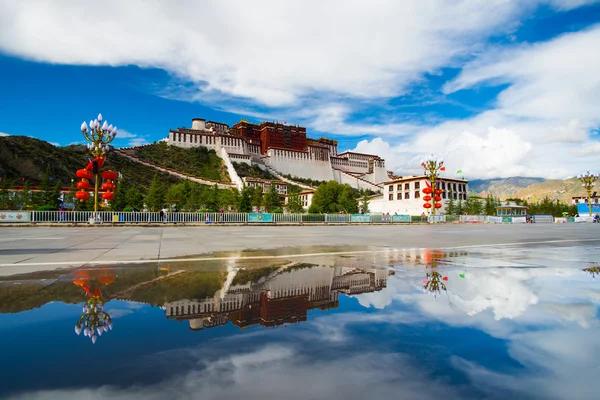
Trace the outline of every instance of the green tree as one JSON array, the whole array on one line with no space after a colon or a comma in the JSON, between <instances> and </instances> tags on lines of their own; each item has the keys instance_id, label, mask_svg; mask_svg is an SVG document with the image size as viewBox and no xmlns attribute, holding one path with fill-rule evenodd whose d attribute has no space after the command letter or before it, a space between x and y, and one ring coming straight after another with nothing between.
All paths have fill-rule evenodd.
<instances>
[{"instance_id":1,"label":"green tree","mask_svg":"<svg viewBox=\"0 0 600 400\"><path fill-rule=\"evenodd\" d=\"M255 186L257 187L250 187L251 191L251 203L252 207L256 207L259 208L263 206L264 196L261 187Z\"/></svg>"},{"instance_id":2,"label":"green tree","mask_svg":"<svg viewBox=\"0 0 600 400\"><path fill-rule=\"evenodd\" d=\"M216 184L212 188L205 191L204 196L204 205L209 211L213 212L217 212L220 208L218 188Z\"/></svg>"},{"instance_id":3,"label":"green tree","mask_svg":"<svg viewBox=\"0 0 600 400\"><path fill-rule=\"evenodd\" d=\"M159 180L157 174L155 174L152 181L144 200L145 203L149 210L155 212L160 210L164 205L165 190L163 186Z\"/></svg>"},{"instance_id":4,"label":"green tree","mask_svg":"<svg viewBox=\"0 0 600 400\"><path fill-rule=\"evenodd\" d=\"M359 204L356 195L356 191L347 185L338 185L338 189L336 203L337 201L337 207L330 212L337 212L342 211L347 214L355 214L359 212ZM368 203L367 205L367 211L368 209Z\"/></svg>"},{"instance_id":5,"label":"green tree","mask_svg":"<svg viewBox=\"0 0 600 400\"><path fill-rule=\"evenodd\" d=\"M0 182L0 208L3 209L10 209L10 205L9 207L10 202L11 194L9 190L9 182L6 178L2 178Z\"/></svg>"},{"instance_id":6,"label":"green tree","mask_svg":"<svg viewBox=\"0 0 600 400\"><path fill-rule=\"evenodd\" d=\"M361 190L360 193L360 202L359 209L361 209L364 214L370 213L369 212L369 202L370 202L367 191L365 190L366 191Z\"/></svg>"},{"instance_id":7,"label":"green tree","mask_svg":"<svg viewBox=\"0 0 600 400\"><path fill-rule=\"evenodd\" d=\"M25 180L21 189L18 196L21 210L26 210L30 209L32 205L32 200L31 191L28 180Z\"/></svg>"},{"instance_id":8,"label":"green tree","mask_svg":"<svg viewBox=\"0 0 600 400\"><path fill-rule=\"evenodd\" d=\"M252 188L248 186L244 186L241 192L239 198L238 207L238 212L242 212L247 213L252 211L252 201L251 197L252 193Z\"/></svg>"},{"instance_id":9,"label":"green tree","mask_svg":"<svg viewBox=\"0 0 600 400\"><path fill-rule=\"evenodd\" d=\"M182 210L186 210L187 211L189 207L188 207L187 203L190 199L192 195L193 187L192 183L189 179L185 179L183 183L182 192L182 197L180 205L180 209Z\"/></svg>"},{"instance_id":10,"label":"green tree","mask_svg":"<svg viewBox=\"0 0 600 400\"><path fill-rule=\"evenodd\" d=\"M462 198L460 196L459 199L458 203L456 207L456 214L459 215L463 215L465 211L464 207L463 206Z\"/></svg>"},{"instance_id":11,"label":"green tree","mask_svg":"<svg viewBox=\"0 0 600 400\"><path fill-rule=\"evenodd\" d=\"M39 206L48 205L52 202L52 193L53 189L51 185L51 177L52 173L50 165L48 165L45 171L42 176L41 182L39 186L39 190L34 197L33 202Z\"/></svg>"},{"instance_id":12,"label":"green tree","mask_svg":"<svg viewBox=\"0 0 600 400\"><path fill-rule=\"evenodd\" d=\"M336 213L343 210L346 213L356 213L358 210L358 202L356 196L356 192L348 185L344 185L340 184L335 181L330 181L326 183L323 183L316 189L313 200L308 212L311 213Z\"/></svg>"},{"instance_id":13,"label":"green tree","mask_svg":"<svg viewBox=\"0 0 600 400\"><path fill-rule=\"evenodd\" d=\"M54 210L58 210L59 209L62 202L61 199L61 184L60 180L56 182L56 183L52 189L51 193L49 196L48 200L47 205L51 206Z\"/></svg>"},{"instance_id":14,"label":"green tree","mask_svg":"<svg viewBox=\"0 0 600 400\"><path fill-rule=\"evenodd\" d=\"M123 187L123 182L118 181L115 188L114 195L114 199L109 202L109 207L111 211L122 211L126 208L128 204L127 199L127 194Z\"/></svg>"},{"instance_id":15,"label":"green tree","mask_svg":"<svg viewBox=\"0 0 600 400\"><path fill-rule=\"evenodd\" d=\"M305 211L299 194L299 190L295 189L292 189L288 197L288 201L286 207L289 213L302 213Z\"/></svg>"},{"instance_id":16,"label":"green tree","mask_svg":"<svg viewBox=\"0 0 600 400\"><path fill-rule=\"evenodd\" d=\"M125 201L126 205L136 209L137 210L142 210L144 202L144 198L141 192L136 188L136 187L132 186L127 189L125 193ZM123 185L123 183L119 183L119 185Z\"/></svg>"},{"instance_id":17,"label":"green tree","mask_svg":"<svg viewBox=\"0 0 600 400\"><path fill-rule=\"evenodd\" d=\"M495 209L495 204L494 200L492 196L488 194L486 197L484 209L486 215L491 216L496 214Z\"/></svg>"},{"instance_id":18,"label":"green tree","mask_svg":"<svg viewBox=\"0 0 600 400\"><path fill-rule=\"evenodd\" d=\"M453 196L453 192L449 191L448 193L449 199L448 199L445 207L445 211L446 215L456 215L457 213L457 207Z\"/></svg>"},{"instance_id":19,"label":"green tree","mask_svg":"<svg viewBox=\"0 0 600 400\"><path fill-rule=\"evenodd\" d=\"M470 215L481 215L483 212L484 207L482 203L479 198L480 197L474 196L469 196L466 201L464 207L466 212Z\"/></svg>"},{"instance_id":20,"label":"green tree","mask_svg":"<svg viewBox=\"0 0 600 400\"><path fill-rule=\"evenodd\" d=\"M265 208L267 212L271 212L276 209L281 209L281 202L278 191L276 189L274 184L271 184L269 189L264 197Z\"/></svg>"},{"instance_id":21,"label":"green tree","mask_svg":"<svg viewBox=\"0 0 600 400\"><path fill-rule=\"evenodd\" d=\"M179 184L171 185L166 192L165 198L165 202L170 206L175 205L178 209L182 209L181 205L184 198L184 192L185 188L183 183Z\"/></svg>"}]
</instances>

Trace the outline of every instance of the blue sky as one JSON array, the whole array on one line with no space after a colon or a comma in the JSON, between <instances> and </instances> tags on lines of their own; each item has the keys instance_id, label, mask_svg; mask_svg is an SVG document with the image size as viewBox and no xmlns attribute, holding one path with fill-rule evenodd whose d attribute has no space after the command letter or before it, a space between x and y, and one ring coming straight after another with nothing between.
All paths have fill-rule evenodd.
<instances>
[{"instance_id":1,"label":"blue sky","mask_svg":"<svg viewBox=\"0 0 600 400\"><path fill-rule=\"evenodd\" d=\"M376 153L385 158L388 168L402 174L418 171L421 155L432 152L443 156L450 170L462 169L469 179L514 176L571 177L586 169L594 169L600 149L597 132L600 126L600 22L600 2L580 0L473 1L420 1L394 2L376 1L367 8L364 2L277 2L271 1L202 3L133 0L126 5L114 0L103 3L102 18L89 18L99 12L92 2L0 1L0 133L32 136L62 145L83 141L78 127L101 112L108 121L122 129L115 146L142 144L165 138L169 129L190 125L194 116L233 124L241 119L282 121L306 126L310 137L326 136L340 141L340 149Z\"/></svg>"}]
</instances>

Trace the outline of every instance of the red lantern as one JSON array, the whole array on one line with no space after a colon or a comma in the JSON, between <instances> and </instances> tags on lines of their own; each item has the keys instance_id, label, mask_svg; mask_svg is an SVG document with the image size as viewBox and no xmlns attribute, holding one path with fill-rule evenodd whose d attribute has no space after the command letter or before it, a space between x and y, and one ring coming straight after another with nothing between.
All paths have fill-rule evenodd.
<instances>
[{"instance_id":1,"label":"red lantern","mask_svg":"<svg viewBox=\"0 0 600 400\"><path fill-rule=\"evenodd\" d=\"M90 198L90 196L89 192L85 191L77 191L75 195L77 199L78 199L82 202Z\"/></svg>"},{"instance_id":2,"label":"red lantern","mask_svg":"<svg viewBox=\"0 0 600 400\"><path fill-rule=\"evenodd\" d=\"M427 201L431 201L432 197L428 195L427 195L422 198L423 200L429 202Z\"/></svg>"},{"instance_id":3,"label":"red lantern","mask_svg":"<svg viewBox=\"0 0 600 400\"><path fill-rule=\"evenodd\" d=\"M426 187L421 191L425 194L430 194L432 193L432 189L430 187Z\"/></svg>"},{"instance_id":4,"label":"red lantern","mask_svg":"<svg viewBox=\"0 0 600 400\"><path fill-rule=\"evenodd\" d=\"M434 199L437 203L438 202L442 200L440 196L435 196Z\"/></svg>"},{"instance_id":5,"label":"red lantern","mask_svg":"<svg viewBox=\"0 0 600 400\"><path fill-rule=\"evenodd\" d=\"M93 173L90 171L86 169L79 169L81 170L77 170L76 175L79 178L86 179L90 179L93 177Z\"/></svg>"},{"instance_id":6,"label":"red lantern","mask_svg":"<svg viewBox=\"0 0 600 400\"><path fill-rule=\"evenodd\" d=\"M109 201L114 199L114 193L111 192L107 192L102 194L102 198L105 200L109 200Z\"/></svg>"},{"instance_id":7,"label":"red lantern","mask_svg":"<svg viewBox=\"0 0 600 400\"><path fill-rule=\"evenodd\" d=\"M87 180L83 180L79 182L78 181L76 185L77 189L88 189L92 186L90 184Z\"/></svg>"},{"instance_id":8,"label":"red lantern","mask_svg":"<svg viewBox=\"0 0 600 400\"><path fill-rule=\"evenodd\" d=\"M114 191L115 187L115 184L114 184L109 181L105 182L104 182L101 187L103 190Z\"/></svg>"},{"instance_id":9,"label":"red lantern","mask_svg":"<svg viewBox=\"0 0 600 400\"><path fill-rule=\"evenodd\" d=\"M435 203L435 208L438 209L442 207L442 204L440 203Z\"/></svg>"},{"instance_id":10,"label":"red lantern","mask_svg":"<svg viewBox=\"0 0 600 400\"><path fill-rule=\"evenodd\" d=\"M442 193L443 191L441 189L437 189L433 192L437 195L443 194Z\"/></svg>"},{"instance_id":11,"label":"red lantern","mask_svg":"<svg viewBox=\"0 0 600 400\"><path fill-rule=\"evenodd\" d=\"M429 203L425 203L424 205L423 203L423 207L427 209L431 208L433 206Z\"/></svg>"},{"instance_id":12,"label":"red lantern","mask_svg":"<svg viewBox=\"0 0 600 400\"><path fill-rule=\"evenodd\" d=\"M111 170L107 170L107 171L102 172L102 177L107 180L115 180L118 178L118 174L115 172Z\"/></svg>"}]
</instances>

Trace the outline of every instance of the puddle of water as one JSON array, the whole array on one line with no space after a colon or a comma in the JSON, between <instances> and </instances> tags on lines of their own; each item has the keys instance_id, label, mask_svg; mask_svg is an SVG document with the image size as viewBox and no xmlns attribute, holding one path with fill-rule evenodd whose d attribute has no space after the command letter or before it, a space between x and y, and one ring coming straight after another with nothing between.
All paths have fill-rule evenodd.
<instances>
[{"instance_id":1,"label":"puddle of water","mask_svg":"<svg viewBox=\"0 0 600 400\"><path fill-rule=\"evenodd\" d=\"M551 248L457 251L327 247L305 249L287 248L270 251L226 252L212 255L218 259L129 265L108 265L44 271L0 278L0 353L11 374L0 374L1 394L7 397L156 399L173 398L227 399L310 398L440 398L596 398L600 385L595 377L599 371L600 329L598 322L600 252L567 247ZM547 266L539 262L555 253L562 264ZM351 251L364 251L358 254L336 254Z\"/></svg>"}]
</instances>

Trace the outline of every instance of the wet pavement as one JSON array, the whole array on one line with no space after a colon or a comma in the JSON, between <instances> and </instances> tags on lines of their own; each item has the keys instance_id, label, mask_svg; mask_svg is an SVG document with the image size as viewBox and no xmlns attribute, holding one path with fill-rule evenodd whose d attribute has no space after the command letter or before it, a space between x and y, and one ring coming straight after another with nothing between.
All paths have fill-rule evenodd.
<instances>
[{"instance_id":1,"label":"wet pavement","mask_svg":"<svg viewBox=\"0 0 600 400\"><path fill-rule=\"evenodd\" d=\"M552 226L534 238L514 229L509 238L496 237L498 230L485 230L473 244L462 244L462 238L444 239L449 230L437 230L440 247L375 246L364 239L362 244L325 246L316 243L241 251L222 249L207 253L188 253L188 257L147 261L131 260L113 264L97 263L70 266L38 263L36 270L15 274L11 266L0 266L0 351L5 367L0 377L1 398L78 399L238 399L359 399L370 398L419 399L596 399L599 389L600 326L598 322L600 298L600 249L592 231L551 230Z\"/></svg>"}]
</instances>

